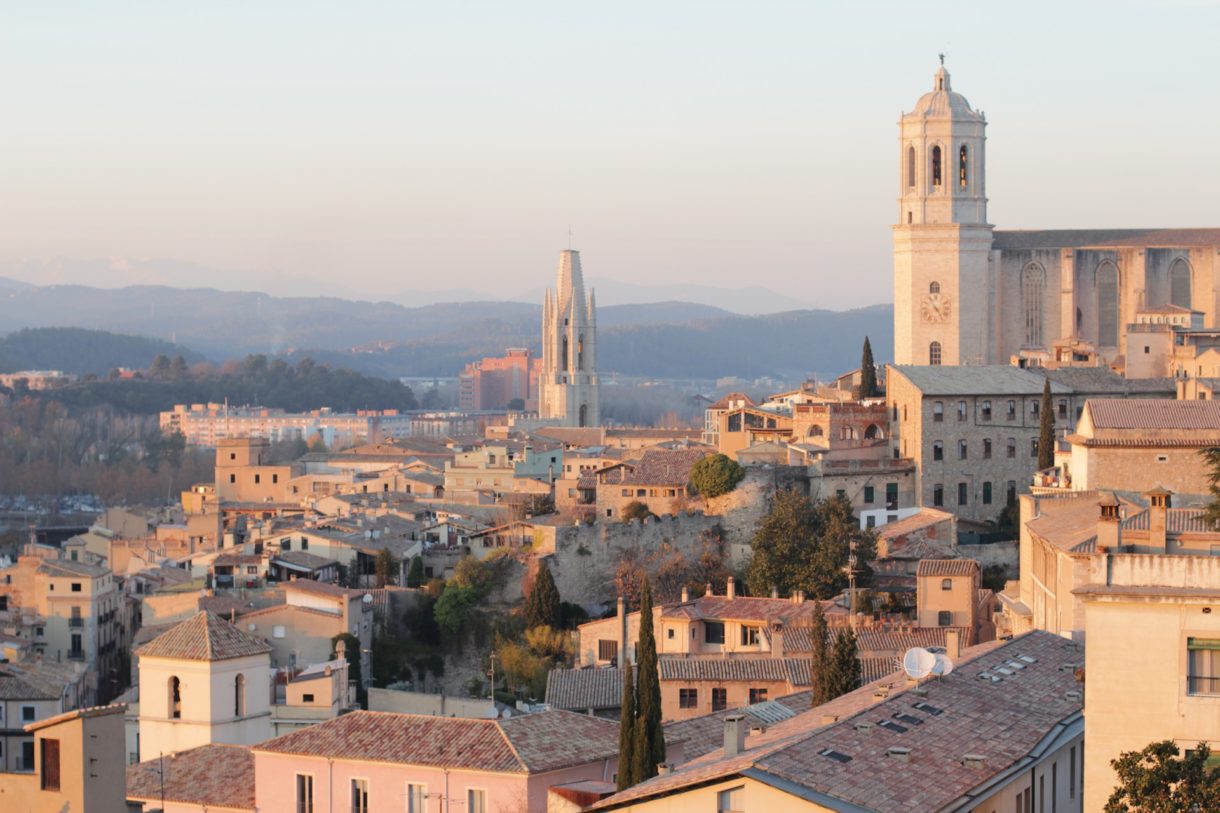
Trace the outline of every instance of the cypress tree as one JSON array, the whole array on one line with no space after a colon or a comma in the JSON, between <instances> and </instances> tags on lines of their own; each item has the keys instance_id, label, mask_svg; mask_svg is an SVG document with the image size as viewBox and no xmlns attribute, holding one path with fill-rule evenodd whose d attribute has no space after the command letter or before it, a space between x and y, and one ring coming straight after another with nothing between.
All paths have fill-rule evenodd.
<instances>
[{"instance_id":1,"label":"cypress tree","mask_svg":"<svg viewBox=\"0 0 1220 813\"><path fill-rule=\"evenodd\" d=\"M412 558L407 575L407 587L416 588L420 587L424 582L424 568L422 556L417 556Z\"/></svg>"},{"instance_id":2,"label":"cypress tree","mask_svg":"<svg viewBox=\"0 0 1220 813\"><path fill-rule=\"evenodd\" d=\"M635 784L633 770L635 758L636 700L633 682L633 670L630 663L619 665L623 672L623 690L621 704L617 788L621 791Z\"/></svg>"},{"instance_id":3,"label":"cypress tree","mask_svg":"<svg viewBox=\"0 0 1220 813\"><path fill-rule=\"evenodd\" d=\"M546 626L557 629L561 626L560 596L548 567L544 563L540 568L526 602L525 609L527 628Z\"/></svg>"},{"instance_id":4,"label":"cypress tree","mask_svg":"<svg viewBox=\"0 0 1220 813\"><path fill-rule=\"evenodd\" d=\"M828 693L830 678L830 649L828 639L828 627L823 606L820 601L815 601L810 634L812 651L811 658L812 707L816 707L832 698Z\"/></svg>"},{"instance_id":5,"label":"cypress tree","mask_svg":"<svg viewBox=\"0 0 1220 813\"><path fill-rule=\"evenodd\" d=\"M877 373L869 338L866 335L863 345L861 367L861 374L860 397L865 398L875 397L878 393Z\"/></svg>"},{"instance_id":6,"label":"cypress tree","mask_svg":"<svg viewBox=\"0 0 1220 813\"><path fill-rule=\"evenodd\" d=\"M652 761L648 738L647 723L643 716L639 716L635 721L633 743L632 774L636 783L641 782L656 775L656 765Z\"/></svg>"},{"instance_id":7,"label":"cypress tree","mask_svg":"<svg viewBox=\"0 0 1220 813\"><path fill-rule=\"evenodd\" d=\"M1040 431L1038 443L1038 456L1037 467L1039 471L1052 467L1054 463L1055 441L1055 426L1052 405L1050 381L1048 377L1045 381L1040 406Z\"/></svg>"},{"instance_id":8,"label":"cypress tree","mask_svg":"<svg viewBox=\"0 0 1220 813\"><path fill-rule=\"evenodd\" d=\"M641 723L637 728L637 732L642 731L645 743L636 743L637 752L644 748L643 753L647 754L647 765L642 758L636 760L636 767L645 771L632 777L638 782L656 776L657 765L664 762L666 751L661 720L661 701L658 664L653 626L652 599L649 580L645 578L641 591L640 626L637 653L638 679L637 700L638 705L637 718Z\"/></svg>"},{"instance_id":9,"label":"cypress tree","mask_svg":"<svg viewBox=\"0 0 1220 813\"><path fill-rule=\"evenodd\" d=\"M831 666L829 670L830 676L828 683L828 699L833 699L859 687L861 678L861 668L857 653L857 640L853 629L846 627L840 631L834 642L830 655Z\"/></svg>"}]
</instances>

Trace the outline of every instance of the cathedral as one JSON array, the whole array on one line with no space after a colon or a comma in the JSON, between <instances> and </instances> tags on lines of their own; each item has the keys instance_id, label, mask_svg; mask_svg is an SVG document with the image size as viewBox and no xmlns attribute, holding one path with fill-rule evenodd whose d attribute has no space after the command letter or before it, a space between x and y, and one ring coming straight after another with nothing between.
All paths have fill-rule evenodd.
<instances>
[{"instance_id":1,"label":"cathedral","mask_svg":"<svg viewBox=\"0 0 1220 813\"><path fill-rule=\"evenodd\" d=\"M564 426L586 427L599 425L599 388L596 370L596 309L593 293L585 294L579 252L570 249L561 252L555 291L546 291L543 309L542 340L542 371L539 377L539 418Z\"/></svg>"},{"instance_id":2,"label":"cathedral","mask_svg":"<svg viewBox=\"0 0 1220 813\"><path fill-rule=\"evenodd\" d=\"M1128 327L1138 313L1169 306L1196 311L1209 329L1220 325L1220 229L1105 229L998 231L987 220L985 145L986 117L951 87L949 74L942 64L934 76L933 86L900 121L898 222L894 227L895 362L901 365L1008 364L1013 357L1047 354L1055 343L1090 347L1104 361L1122 365Z\"/></svg>"}]
</instances>

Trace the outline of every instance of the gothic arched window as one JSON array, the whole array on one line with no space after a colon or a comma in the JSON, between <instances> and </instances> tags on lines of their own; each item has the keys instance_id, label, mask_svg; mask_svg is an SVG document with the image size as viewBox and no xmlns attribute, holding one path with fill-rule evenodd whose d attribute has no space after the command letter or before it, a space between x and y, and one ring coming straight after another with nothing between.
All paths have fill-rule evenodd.
<instances>
[{"instance_id":1,"label":"gothic arched window","mask_svg":"<svg viewBox=\"0 0 1220 813\"><path fill-rule=\"evenodd\" d=\"M940 287L939 282L934 281L929 284L929 294L936 294L940 293L941 288Z\"/></svg>"},{"instance_id":2,"label":"gothic arched window","mask_svg":"<svg viewBox=\"0 0 1220 813\"><path fill-rule=\"evenodd\" d=\"M583 335L580 335L578 339L577 350L577 357L576 370L584 370L583 358L584 346Z\"/></svg>"},{"instance_id":3,"label":"gothic arched window","mask_svg":"<svg viewBox=\"0 0 1220 813\"><path fill-rule=\"evenodd\" d=\"M565 335L562 340L561 357L562 355L562 365L561 369L565 371L569 370L569 361L568 356L569 354L568 339Z\"/></svg>"},{"instance_id":4,"label":"gothic arched window","mask_svg":"<svg viewBox=\"0 0 1220 813\"><path fill-rule=\"evenodd\" d=\"M941 186L942 180L942 151L940 146L934 146L932 150L931 157L932 184L935 188Z\"/></svg>"},{"instance_id":5,"label":"gothic arched window","mask_svg":"<svg viewBox=\"0 0 1220 813\"><path fill-rule=\"evenodd\" d=\"M1096 277L1098 310L1098 345L1102 347L1117 347L1119 339L1119 322L1120 300L1118 268L1111 262L1107 260L1099 266Z\"/></svg>"},{"instance_id":6,"label":"gothic arched window","mask_svg":"<svg viewBox=\"0 0 1220 813\"><path fill-rule=\"evenodd\" d=\"M1190 266L1185 259L1178 258L1173 263L1170 269L1170 304L1188 308L1192 307L1192 278Z\"/></svg>"},{"instance_id":7,"label":"gothic arched window","mask_svg":"<svg viewBox=\"0 0 1220 813\"><path fill-rule=\"evenodd\" d=\"M907 186L913 189L916 185L916 149L912 146L908 147L906 171L907 177Z\"/></svg>"},{"instance_id":8,"label":"gothic arched window","mask_svg":"<svg viewBox=\"0 0 1220 813\"><path fill-rule=\"evenodd\" d=\"M929 365L941 365L942 361L942 354L941 343L934 341L929 344Z\"/></svg>"},{"instance_id":9,"label":"gothic arched window","mask_svg":"<svg viewBox=\"0 0 1220 813\"><path fill-rule=\"evenodd\" d=\"M1031 263L1023 269L1021 277L1021 297L1024 321L1024 342L1027 347L1041 347L1043 343L1043 315L1045 292L1045 271L1039 264Z\"/></svg>"},{"instance_id":10,"label":"gothic arched window","mask_svg":"<svg viewBox=\"0 0 1220 813\"><path fill-rule=\"evenodd\" d=\"M960 148L959 153L959 186L964 189L967 187L968 181L967 164L968 166L968 151L967 146L963 144Z\"/></svg>"}]
</instances>

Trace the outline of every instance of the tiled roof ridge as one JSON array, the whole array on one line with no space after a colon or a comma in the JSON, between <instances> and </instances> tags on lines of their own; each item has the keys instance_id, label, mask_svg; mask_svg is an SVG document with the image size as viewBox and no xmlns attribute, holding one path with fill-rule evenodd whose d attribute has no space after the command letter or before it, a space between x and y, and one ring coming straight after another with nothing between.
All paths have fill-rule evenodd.
<instances>
[{"instance_id":1,"label":"tiled roof ridge","mask_svg":"<svg viewBox=\"0 0 1220 813\"><path fill-rule=\"evenodd\" d=\"M529 766L512 740L499 718L495 720L495 727L499 734L517 762L521 770L528 773L530 769ZM554 710L558 713L564 710Z\"/></svg>"}]
</instances>

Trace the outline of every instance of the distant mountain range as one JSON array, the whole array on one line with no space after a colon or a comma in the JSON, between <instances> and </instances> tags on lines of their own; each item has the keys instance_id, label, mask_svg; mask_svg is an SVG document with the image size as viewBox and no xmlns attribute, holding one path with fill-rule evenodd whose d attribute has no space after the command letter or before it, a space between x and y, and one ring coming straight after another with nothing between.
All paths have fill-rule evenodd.
<instances>
[{"instance_id":1,"label":"distant mountain range","mask_svg":"<svg viewBox=\"0 0 1220 813\"><path fill-rule=\"evenodd\" d=\"M466 362L516 346L539 348L541 306L516 302L437 303L418 307L326 297L282 297L265 294L149 285L109 288L74 285L32 285L0 278L0 323L13 330L50 326L88 328L161 340L156 352L200 353L216 361L254 353L281 354L289 358L307 357L385 377L456 375ZM724 376L793 378L812 373L830 375L857 366L864 335L870 336L878 362L892 357L892 306L882 305L849 311L793 310L761 316L745 316L706 304L678 301L602 306L599 293L599 368L624 375L678 378L712 378ZM88 362L92 368L138 365L97 357ZM43 358L27 342L23 358Z\"/></svg>"}]
</instances>

